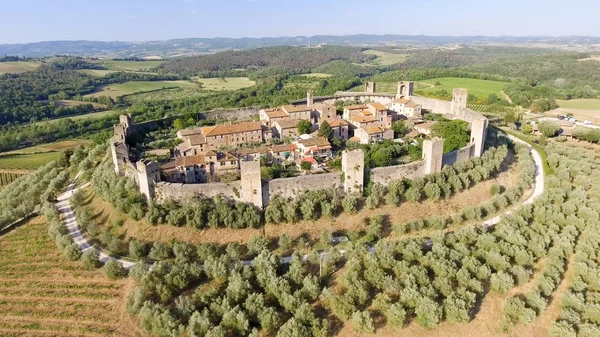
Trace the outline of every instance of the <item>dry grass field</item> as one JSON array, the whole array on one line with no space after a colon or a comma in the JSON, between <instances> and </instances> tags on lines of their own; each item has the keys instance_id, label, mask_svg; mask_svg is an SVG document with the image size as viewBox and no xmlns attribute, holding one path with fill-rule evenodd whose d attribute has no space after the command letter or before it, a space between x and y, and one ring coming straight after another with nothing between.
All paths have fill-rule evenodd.
<instances>
[{"instance_id":1,"label":"dry grass field","mask_svg":"<svg viewBox=\"0 0 600 337\"><path fill-rule=\"evenodd\" d=\"M47 234L47 227L42 218L36 218L0 238L0 313L0 336L138 336L137 327L124 310L124 302L131 285L128 280L110 281L101 269L89 271L83 269L79 261L68 261Z\"/></svg>"},{"instance_id":2,"label":"dry grass field","mask_svg":"<svg viewBox=\"0 0 600 337\"><path fill-rule=\"evenodd\" d=\"M373 61L371 63L384 66L405 62L408 58L408 54L400 54L385 52L377 50L366 50L362 53L372 55L374 55L378 57Z\"/></svg>"},{"instance_id":3,"label":"dry grass field","mask_svg":"<svg viewBox=\"0 0 600 337\"><path fill-rule=\"evenodd\" d=\"M0 75L8 73L13 73L13 74L26 72L31 71L37 69L40 65L40 63L36 62L16 61L18 62L0 62Z\"/></svg>"},{"instance_id":4,"label":"dry grass field","mask_svg":"<svg viewBox=\"0 0 600 337\"><path fill-rule=\"evenodd\" d=\"M596 124L600 124L600 99L575 99L571 100L557 100L558 106L560 107L547 113L553 116L560 114L565 114L571 113L576 118L580 121L588 120Z\"/></svg>"}]
</instances>

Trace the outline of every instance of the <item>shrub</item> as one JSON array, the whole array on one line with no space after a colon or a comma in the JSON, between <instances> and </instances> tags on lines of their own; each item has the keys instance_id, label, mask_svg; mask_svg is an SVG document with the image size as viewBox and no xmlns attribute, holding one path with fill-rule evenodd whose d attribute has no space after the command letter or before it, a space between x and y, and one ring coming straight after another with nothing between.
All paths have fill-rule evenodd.
<instances>
[{"instance_id":1,"label":"shrub","mask_svg":"<svg viewBox=\"0 0 600 337\"><path fill-rule=\"evenodd\" d=\"M514 285L514 279L510 274L500 271L500 272L492 274L490 282L491 286L491 289L495 291L500 293L504 293L511 289Z\"/></svg>"},{"instance_id":2,"label":"shrub","mask_svg":"<svg viewBox=\"0 0 600 337\"><path fill-rule=\"evenodd\" d=\"M538 124L538 129L542 134L543 136L548 137L554 137L558 132L561 129L559 124L553 121L549 120L544 120Z\"/></svg>"},{"instance_id":3,"label":"shrub","mask_svg":"<svg viewBox=\"0 0 600 337\"><path fill-rule=\"evenodd\" d=\"M355 213L358 209L358 198L352 195L348 195L343 199L342 203L344 211L344 212L351 213Z\"/></svg>"},{"instance_id":4,"label":"shrub","mask_svg":"<svg viewBox=\"0 0 600 337\"><path fill-rule=\"evenodd\" d=\"M361 333L373 333L375 330L372 318L367 311L355 311L352 316L352 322L354 330Z\"/></svg>"},{"instance_id":5,"label":"shrub","mask_svg":"<svg viewBox=\"0 0 600 337\"><path fill-rule=\"evenodd\" d=\"M101 264L99 260L99 252L95 249L91 248L83 252L81 259L82 259L83 267L88 270L96 269L97 268L101 266Z\"/></svg>"},{"instance_id":6,"label":"shrub","mask_svg":"<svg viewBox=\"0 0 600 337\"><path fill-rule=\"evenodd\" d=\"M501 193L501 186L497 184L493 184L490 189L490 193L492 196L497 195Z\"/></svg>"},{"instance_id":7,"label":"shrub","mask_svg":"<svg viewBox=\"0 0 600 337\"><path fill-rule=\"evenodd\" d=\"M428 297L422 297L418 302L415 309L416 319L419 324L428 329L435 327L441 320L442 312L441 306L435 301Z\"/></svg>"},{"instance_id":8,"label":"shrub","mask_svg":"<svg viewBox=\"0 0 600 337\"><path fill-rule=\"evenodd\" d=\"M63 254L64 252L65 257L71 261L75 261L80 259L82 255L81 249L79 247L75 242L64 248Z\"/></svg>"},{"instance_id":9,"label":"shrub","mask_svg":"<svg viewBox=\"0 0 600 337\"><path fill-rule=\"evenodd\" d=\"M113 280L125 277L127 275L127 271L120 262L117 261L113 259L109 259L109 261L104 265L105 272L108 277L108 278Z\"/></svg>"},{"instance_id":10,"label":"shrub","mask_svg":"<svg viewBox=\"0 0 600 337\"><path fill-rule=\"evenodd\" d=\"M258 235L257 236L253 236L250 240L248 244L248 248L251 254L258 254L264 250L267 249L267 244L268 244L267 240L264 236Z\"/></svg>"}]
</instances>

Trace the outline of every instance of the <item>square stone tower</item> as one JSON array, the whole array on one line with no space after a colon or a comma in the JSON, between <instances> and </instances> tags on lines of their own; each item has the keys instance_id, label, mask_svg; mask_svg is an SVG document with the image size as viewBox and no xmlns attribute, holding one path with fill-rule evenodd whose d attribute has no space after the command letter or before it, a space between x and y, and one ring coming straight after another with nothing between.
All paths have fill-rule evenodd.
<instances>
[{"instance_id":1,"label":"square stone tower","mask_svg":"<svg viewBox=\"0 0 600 337\"><path fill-rule=\"evenodd\" d=\"M423 145L423 158L425 161L425 165L424 174L430 174L440 172L442 168L443 158L443 150L444 140L440 138L434 138L430 140L424 140Z\"/></svg>"},{"instance_id":2,"label":"square stone tower","mask_svg":"<svg viewBox=\"0 0 600 337\"><path fill-rule=\"evenodd\" d=\"M160 168L157 162L146 159L136 162L136 168L138 176L138 182L140 191L148 200L152 200L155 196L155 192L154 187L155 183L160 182Z\"/></svg>"},{"instance_id":3,"label":"square stone tower","mask_svg":"<svg viewBox=\"0 0 600 337\"><path fill-rule=\"evenodd\" d=\"M251 203L260 208L263 208L263 194L260 167L260 161L240 161L241 187L241 198L244 202Z\"/></svg>"},{"instance_id":4,"label":"square stone tower","mask_svg":"<svg viewBox=\"0 0 600 337\"><path fill-rule=\"evenodd\" d=\"M307 101L306 103L307 107L311 107L314 103L314 98L312 90L308 90L307 93Z\"/></svg>"},{"instance_id":5,"label":"square stone tower","mask_svg":"<svg viewBox=\"0 0 600 337\"><path fill-rule=\"evenodd\" d=\"M458 88L454 88L456 89L453 89L453 95L451 103L451 113L457 115L459 114L460 110L468 108L467 107L468 93L467 89Z\"/></svg>"},{"instance_id":6,"label":"square stone tower","mask_svg":"<svg viewBox=\"0 0 600 337\"><path fill-rule=\"evenodd\" d=\"M367 82L365 85L365 93L368 94L375 94L376 92L376 83L374 82Z\"/></svg>"},{"instance_id":7,"label":"square stone tower","mask_svg":"<svg viewBox=\"0 0 600 337\"><path fill-rule=\"evenodd\" d=\"M412 82L405 81L401 82L398 82L397 87L396 99L398 99L402 97L408 98L414 95L414 83Z\"/></svg>"},{"instance_id":8,"label":"square stone tower","mask_svg":"<svg viewBox=\"0 0 600 337\"><path fill-rule=\"evenodd\" d=\"M474 157L480 157L484 150L485 141L487 133L488 120L484 117L480 117L482 118L477 118L472 120L471 125L471 143L474 143Z\"/></svg>"},{"instance_id":9,"label":"square stone tower","mask_svg":"<svg viewBox=\"0 0 600 337\"><path fill-rule=\"evenodd\" d=\"M348 150L343 151L342 156L342 169L344 176L343 187L344 185L344 191L348 193L357 193L362 194L364 186L364 153L362 149L348 151Z\"/></svg>"}]
</instances>

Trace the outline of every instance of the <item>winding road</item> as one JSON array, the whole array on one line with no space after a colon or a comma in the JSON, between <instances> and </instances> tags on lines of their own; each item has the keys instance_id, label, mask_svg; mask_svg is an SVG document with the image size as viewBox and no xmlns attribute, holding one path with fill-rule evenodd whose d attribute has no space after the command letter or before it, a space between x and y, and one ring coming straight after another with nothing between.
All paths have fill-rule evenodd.
<instances>
[{"instance_id":1,"label":"winding road","mask_svg":"<svg viewBox=\"0 0 600 337\"><path fill-rule=\"evenodd\" d=\"M86 239L80 229L73 210L70 203L70 199L76 190L88 187L89 183L83 185L77 188L75 186L80 175L81 171L68 186L66 192L59 196L55 205L59 211L63 216L63 220L73 240L80 248L83 251L94 249L98 250L100 257L100 261L105 263L112 258L119 262L128 270L136 263L119 257L112 257L90 244ZM535 163L535 181L533 193L523 204L532 204L544 191L544 180L543 165L541 156L535 149L525 142L513 136L509 135L510 139L515 142L527 145L529 148ZM487 220L481 224L487 228L489 228L500 222L503 215L509 214L520 205L518 205L504 213ZM291 263L291 256L282 257L282 263ZM329 255L329 252L320 252L320 260ZM252 264L252 260L242 262L247 265ZM431 245L431 241L427 240L426 245ZM370 246L369 251L375 250ZM344 255L344 250L339 252ZM304 256L305 260L308 257Z\"/></svg>"}]
</instances>

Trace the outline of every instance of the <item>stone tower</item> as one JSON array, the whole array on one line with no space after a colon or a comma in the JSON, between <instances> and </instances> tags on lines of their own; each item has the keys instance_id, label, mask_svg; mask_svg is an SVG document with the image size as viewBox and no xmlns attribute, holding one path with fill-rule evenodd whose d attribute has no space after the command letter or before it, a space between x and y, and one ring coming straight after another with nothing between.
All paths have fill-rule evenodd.
<instances>
[{"instance_id":1,"label":"stone tower","mask_svg":"<svg viewBox=\"0 0 600 337\"><path fill-rule=\"evenodd\" d=\"M451 105L451 113L457 115L459 114L460 110L468 108L467 107L468 92L467 89L458 88L454 88L456 89L453 89L453 95Z\"/></svg>"},{"instance_id":2,"label":"stone tower","mask_svg":"<svg viewBox=\"0 0 600 337\"><path fill-rule=\"evenodd\" d=\"M375 94L376 92L376 83L374 82L367 82L365 85L365 93L368 94Z\"/></svg>"},{"instance_id":3,"label":"stone tower","mask_svg":"<svg viewBox=\"0 0 600 337\"><path fill-rule=\"evenodd\" d=\"M348 150L343 151L342 156L342 170L344 175L343 180L344 191L348 193L357 193L362 194L364 185L364 153L362 149L348 151Z\"/></svg>"},{"instance_id":4,"label":"stone tower","mask_svg":"<svg viewBox=\"0 0 600 337\"><path fill-rule=\"evenodd\" d=\"M414 82L406 81L402 81L404 82L398 82L397 87L396 99L400 98L404 96L404 97L408 98L414 95Z\"/></svg>"},{"instance_id":5,"label":"stone tower","mask_svg":"<svg viewBox=\"0 0 600 337\"><path fill-rule=\"evenodd\" d=\"M472 120L471 125L471 143L474 143L474 156L479 157L482 155L484 148L487 131L488 121L486 117L477 118Z\"/></svg>"},{"instance_id":6,"label":"stone tower","mask_svg":"<svg viewBox=\"0 0 600 337\"><path fill-rule=\"evenodd\" d=\"M119 175L124 172L124 168L126 164L129 159L129 155L127 145L123 142L111 142L111 148L112 158L115 170L115 172Z\"/></svg>"},{"instance_id":7,"label":"stone tower","mask_svg":"<svg viewBox=\"0 0 600 337\"><path fill-rule=\"evenodd\" d=\"M425 161L425 167L424 174L430 174L440 172L442 168L443 158L443 150L444 140L440 138L433 138L432 140L423 140L423 158Z\"/></svg>"},{"instance_id":8,"label":"stone tower","mask_svg":"<svg viewBox=\"0 0 600 337\"><path fill-rule=\"evenodd\" d=\"M251 203L260 208L263 208L263 195L260 167L260 162L254 160L252 161L240 161L241 185L241 198L244 202Z\"/></svg>"},{"instance_id":9,"label":"stone tower","mask_svg":"<svg viewBox=\"0 0 600 337\"><path fill-rule=\"evenodd\" d=\"M152 200L155 195L154 184L161 181L160 176L160 168L157 162L145 159L140 161L136 162L136 166L138 177L138 182L140 191L148 200Z\"/></svg>"},{"instance_id":10,"label":"stone tower","mask_svg":"<svg viewBox=\"0 0 600 337\"><path fill-rule=\"evenodd\" d=\"M307 99L306 103L307 107L311 107L313 105L314 101L313 93L312 90L308 90L307 93Z\"/></svg>"}]
</instances>

